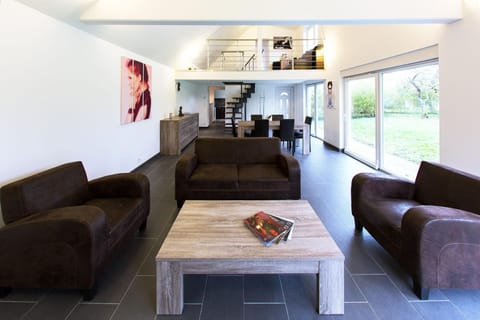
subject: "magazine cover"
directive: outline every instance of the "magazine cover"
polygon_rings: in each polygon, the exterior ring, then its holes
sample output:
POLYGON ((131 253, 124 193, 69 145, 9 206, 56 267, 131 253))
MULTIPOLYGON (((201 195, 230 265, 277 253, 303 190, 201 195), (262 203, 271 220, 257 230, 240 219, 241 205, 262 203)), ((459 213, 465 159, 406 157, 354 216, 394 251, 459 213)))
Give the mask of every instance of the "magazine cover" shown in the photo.
POLYGON ((244 224, 248 227, 250 231, 260 239, 267 247, 273 242, 277 240, 281 240, 285 234, 291 228, 286 224, 282 223, 277 219, 272 218, 271 216, 262 211, 260 211, 244 220, 244 224))
POLYGON ((283 240, 286 241, 291 239, 294 228, 294 221, 289 219, 271 214, 269 214, 269 216, 281 223, 287 226, 288 230, 285 233, 283 237, 283 240))

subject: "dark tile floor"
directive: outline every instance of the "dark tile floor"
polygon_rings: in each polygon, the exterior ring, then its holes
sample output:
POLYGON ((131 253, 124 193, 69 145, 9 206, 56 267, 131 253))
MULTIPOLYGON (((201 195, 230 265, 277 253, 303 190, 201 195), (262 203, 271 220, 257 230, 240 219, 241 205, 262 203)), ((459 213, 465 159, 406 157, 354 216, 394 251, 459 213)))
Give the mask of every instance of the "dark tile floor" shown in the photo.
MULTIPOLYGON (((355 173, 372 170, 344 154, 326 147, 320 140, 312 139, 312 153, 308 156, 303 156, 299 147, 295 156, 301 162, 302 174, 302 198, 308 199, 345 255, 345 316, 320 316, 315 313, 314 275, 284 275, 206 276, 198 275, 186 276, 184 293, 185 307, 182 316, 155 316, 155 271, 154 258, 177 213, 174 197, 174 169, 178 156, 157 156, 137 169, 149 177, 151 182, 152 206, 147 228, 145 233, 137 235, 112 262, 105 273, 100 277, 98 295, 89 303, 83 302, 78 292, 65 290, 15 290, 5 299, 0 299, 0 319, 80 319, 188 319, 213 320, 238 319, 242 320, 327 319, 480 319, 480 290, 433 290, 430 301, 419 301, 412 292, 410 279, 393 259, 365 232, 361 235, 355 234, 350 209, 350 182, 355 173)), ((213 127, 201 131, 202 136, 229 134, 222 129, 213 127)), ((183 152, 192 152, 191 145, 183 152)))

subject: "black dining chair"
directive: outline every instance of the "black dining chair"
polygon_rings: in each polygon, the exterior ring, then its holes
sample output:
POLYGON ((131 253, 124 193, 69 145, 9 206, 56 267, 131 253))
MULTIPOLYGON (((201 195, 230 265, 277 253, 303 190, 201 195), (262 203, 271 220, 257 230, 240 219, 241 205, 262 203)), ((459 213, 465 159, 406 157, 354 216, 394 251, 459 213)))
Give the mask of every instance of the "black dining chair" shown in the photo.
POLYGON ((254 128, 254 132, 253 136, 256 137, 269 137, 269 120, 265 119, 260 119, 262 120, 255 120, 254 128))
MULTIPOLYGON (((272 114, 271 117, 272 121, 279 121, 283 119, 284 119, 283 114, 272 114)), ((272 130, 272 136, 275 137, 279 137, 279 130, 272 130)))
MULTIPOLYGON (((295 140, 300 139, 304 139, 304 133, 303 129, 299 129, 301 130, 295 130, 294 137, 295 135, 295 140)), ((306 124, 311 128, 312 117, 306 115, 304 123, 306 124)), ((311 139, 309 136, 309 152, 311 152, 311 139)), ((302 152, 304 151, 303 149, 303 145, 304 145, 302 142, 302 152)), ((311 130, 309 130, 310 132, 311 134, 311 130)))
MULTIPOLYGON (((250 120, 253 121, 257 120, 261 120, 263 119, 263 115, 261 114, 251 114, 250 116, 250 120)), ((255 136, 255 130, 253 129, 251 130, 246 131, 244 135, 250 137, 251 137, 255 136)))
POLYGON ((294 119, 281 119, 280 122, 279 137, 281 141, 281 142, 286 141, 287 143, 287 149, 291 151, 293 156, 295 152, 295 145, 294 124, 294 119))

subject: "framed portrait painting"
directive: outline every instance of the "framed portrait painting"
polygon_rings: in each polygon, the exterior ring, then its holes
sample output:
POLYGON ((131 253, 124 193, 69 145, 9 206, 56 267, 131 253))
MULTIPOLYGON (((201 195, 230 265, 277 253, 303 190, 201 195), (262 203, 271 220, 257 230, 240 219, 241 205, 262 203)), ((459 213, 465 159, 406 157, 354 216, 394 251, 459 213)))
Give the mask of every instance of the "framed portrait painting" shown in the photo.
POLYGON ((136 60, 125 57, 121 57, 121 124, 125 124, 139 121, 149 119, 151 110, 151 95, 150 91, 151 85, 151 66, 136 60))

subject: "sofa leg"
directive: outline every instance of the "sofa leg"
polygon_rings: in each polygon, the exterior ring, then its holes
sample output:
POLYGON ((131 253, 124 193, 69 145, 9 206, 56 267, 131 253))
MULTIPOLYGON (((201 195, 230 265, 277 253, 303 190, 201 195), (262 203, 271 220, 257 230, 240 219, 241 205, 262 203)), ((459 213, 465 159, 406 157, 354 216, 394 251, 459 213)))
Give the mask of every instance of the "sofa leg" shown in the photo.
POLYGON ((89 289, 81 290, 81 291, 83 298, 84 301, 91 301, 94 297, 95 296, 97 291, 97 287, 96 282, 93 287, 89 289))
POLYGON ((363 228, 363 226, 360 222, 357 217, 354 217, 355 229, 355 231, 360 232, 362 232, 363 228))
POLYGON ((413 283, 413 290, 419 299, 424 300, 428 300, 429 298, 429 288, 422 288, 417 281, 414 280, 413 283))
POLYGON ((177 208, 179 208, 179 209, 183 206, 184 202, 184 200, 177 200, 177 208))
POLYGON ((4 298, 11 292, 12 288, 6 287, 0 287, 0 298, 4 298))
POLYGON ((140 225, 139 230, 140 232, 144 232, 146 229, 147 224, 147 220, 146 220, 140 225))

